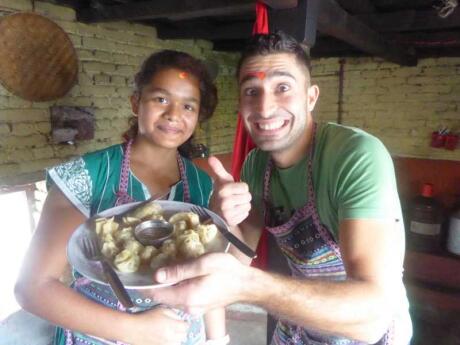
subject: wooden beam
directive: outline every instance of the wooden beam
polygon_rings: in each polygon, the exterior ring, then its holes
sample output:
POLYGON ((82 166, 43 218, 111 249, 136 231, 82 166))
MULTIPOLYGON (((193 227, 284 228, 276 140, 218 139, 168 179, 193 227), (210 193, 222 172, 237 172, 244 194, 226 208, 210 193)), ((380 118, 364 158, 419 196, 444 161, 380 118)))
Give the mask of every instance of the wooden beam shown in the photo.
POLYGON ((408 48, 402 45, 386 41, 383 37, 360 21, 346 12, 333 0, 321 0, 320 12, 318 18, 318 30, 323 33, 344 41, 359 49, 372 55, 379 56, 388 60, 399 64, 411 66, 416 65, 417 60, 415 55, 415 51, 408 48))
POLYGON ((407 31, 434 30, 460 28, 460 9, 456 9, 448 17, 444 18, 439 17, 436 10, 414 11, 416 10, 403 11, 377 14, 359 15, 356 18, 366 23, 374 29, 380 32, 396 32, 407 31))
POLYGON ((178 0, 156 1, 144 1, 121 5, 107 6, 95 9, 86 8, 77 11, 77 20, 89 23, 109 21, 125 20, 129 21, 165 18, 174 21, 191 19, 203 17, 222 16, 237 15, 249 12, 253 12, 255 8, 255 0, 200 0, 188 1, 178 0))
POLYGON ((431 7, 435 1, 431 0, 374 0, 372 1, 375 7, 380 8, 388 9, 403 8, 412 8, 431 7))
POLYGON ((298 3, 298 0, 261 0, 261 2, 265 3, 265 4, 273 9, 286 9, 293 8, 297 7, 298 3))
POLYGON ((310 47, 314 46, 316 39, 317 23, 317 19, 321 0, 299 0, 297 8, 278 10, 269 9, 269 20, 270 32, 274 32, 279 29, 280 29, 294 37, 298 41, 303 43, 310 47))
POLYGON ((156 24, 158 37, 161 39, 202 39, 215 41, 216 40, 224 40, 247 39, 251 36, 253 24, 252 22, 240 22, 216 25, 208 22, 193 22, 187 23, 181 22, 175 25, 156 24))
MULTIPOLYGON (((77 11, 77 17, 79 21, 90 23, 121 20, 129 20, 127 21, 166 18, 174 21, 205 17, 236 15, 255 11, 255 0, 196 0, 192 1, 176 0, 160 1, 156 0, 154 1, 146 1, 132 2, 118 5, 106 6, 101 3, 95 8, 84 8, 77 11)), ((295 8, 297 5, 298 0, 263 0, 267 5, 275 9, 295 8)))
POLYGON ((400 43, 413 45, 415 47, 425 48, 448 47, 460 47, 460 31, 444 31, 440 32, 413 32, 393 34, 389 34, 385 35, 389 41, 394 41, 400 43))
POLYGON ((370 13, 375 12, 375 6, 368 0, 337 0, 338 4, 345 10, 350 14, 359 14, 370 13))

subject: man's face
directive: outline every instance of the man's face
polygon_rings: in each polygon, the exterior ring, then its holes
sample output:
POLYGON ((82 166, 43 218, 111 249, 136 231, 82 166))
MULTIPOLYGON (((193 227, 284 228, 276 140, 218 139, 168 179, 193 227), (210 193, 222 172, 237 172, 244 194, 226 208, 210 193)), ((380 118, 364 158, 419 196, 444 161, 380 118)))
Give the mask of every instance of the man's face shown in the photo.
POLYGON ((239 109, 246 128, 257 146, 265 151, 274 152, 282 152, 295 146, 301 135, 305 133, 306 128, 311 121, 311 112, 318 96, 318 88, 310 85, 310 78, 307 69, 299 64, 293 54, 284 53, 256 56, 247 59, 242 65, 239 76, 239 109))

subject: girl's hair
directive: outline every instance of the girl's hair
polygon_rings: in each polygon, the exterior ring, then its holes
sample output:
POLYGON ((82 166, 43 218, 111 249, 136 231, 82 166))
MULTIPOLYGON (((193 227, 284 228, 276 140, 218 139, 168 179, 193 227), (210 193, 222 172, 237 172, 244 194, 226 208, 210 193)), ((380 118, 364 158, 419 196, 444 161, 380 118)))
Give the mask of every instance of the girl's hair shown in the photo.
MULTIPOLYGON (((217 90, 204 64, 197 59, 186 53, 170 50, 163 50, 149 56, 143 63, 139 71, 134 78, 134 95, 140 98, 143 88, 150 83, 155 74, 159 71, 172 68, 182 70, 194 76, 199 80, 200 98, 200 108, 198 121, 203 122, 207 120, 213 115, 217 102, 217 90)), ((138 132, 138 121, 136 116, 129 119, 130 128, 123 134, 123 138, 127 140, 135 138, 138 132)), ((180 147, 190 146, 190 139, 180 147)), ((182 153, 181 148, 178 149, 182 153)))

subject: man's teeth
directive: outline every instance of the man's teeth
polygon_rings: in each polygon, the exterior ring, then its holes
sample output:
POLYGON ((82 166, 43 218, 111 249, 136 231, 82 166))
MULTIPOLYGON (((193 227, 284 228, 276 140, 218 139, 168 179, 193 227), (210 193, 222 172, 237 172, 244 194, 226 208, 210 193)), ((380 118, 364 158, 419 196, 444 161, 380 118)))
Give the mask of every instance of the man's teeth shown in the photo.
POLYGON ((274 121, 269 123, 258 123, 259 128, 263 130, 274 130, 282 127, 284 123, 283 119, 278 121, 274 121))

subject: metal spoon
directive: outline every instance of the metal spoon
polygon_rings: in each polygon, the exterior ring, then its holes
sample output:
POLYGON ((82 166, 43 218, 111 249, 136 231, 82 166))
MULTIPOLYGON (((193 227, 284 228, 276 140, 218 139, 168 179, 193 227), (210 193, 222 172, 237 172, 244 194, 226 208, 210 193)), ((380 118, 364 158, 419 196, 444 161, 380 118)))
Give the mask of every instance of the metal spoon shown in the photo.
POLYGON ((135 237, 141 244, 146 245, 152 245, 157 247, 172 236, 173 232, 173 225, 168 222, 164 220, 149 220, 140 223, 135 227, 134 232, 135 237))

